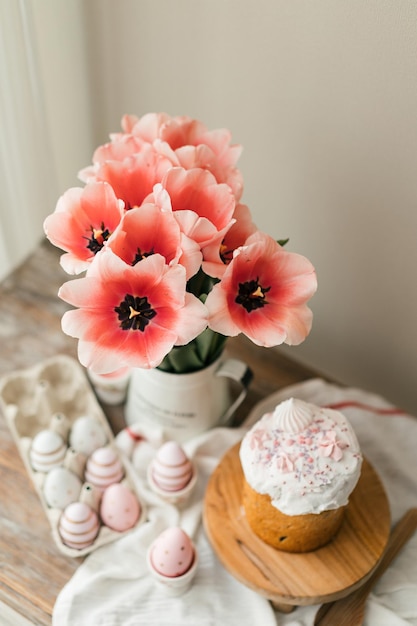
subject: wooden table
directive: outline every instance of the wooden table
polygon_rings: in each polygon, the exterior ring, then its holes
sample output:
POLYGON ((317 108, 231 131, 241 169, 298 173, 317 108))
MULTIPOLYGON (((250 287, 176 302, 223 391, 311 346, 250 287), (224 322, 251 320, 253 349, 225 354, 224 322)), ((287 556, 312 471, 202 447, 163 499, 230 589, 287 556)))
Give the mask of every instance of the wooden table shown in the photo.
MULTIPOLYGON (((60 590, 75 572, 82 560, 63 557, 52 540, 49 524, 22 462, 3 415, 0 414, 0 602, 4 603, 36 625, 50 625, 54 602, 60 590)), ((15 370, 29 367, 46 358, 60 354, 66 354, 76 358, 76 341, 62 333, 60 322, 67 305, 57 297, 57 289, 68 277, 59 266, 60 253, 45 240, 24 263, 0 284, 0 377, 15 370)), ((254 372, 254 378, 247 397, 236 415, 243 418, 257 401, 281 387, 310 378, 315 373, 285 357, 276 350, 259 348, 244 338, 235 338, 228 341, 228 353, 248 363, 254 372)), ((122 407, 103 407, 116 434, 124 425, 122 407)))

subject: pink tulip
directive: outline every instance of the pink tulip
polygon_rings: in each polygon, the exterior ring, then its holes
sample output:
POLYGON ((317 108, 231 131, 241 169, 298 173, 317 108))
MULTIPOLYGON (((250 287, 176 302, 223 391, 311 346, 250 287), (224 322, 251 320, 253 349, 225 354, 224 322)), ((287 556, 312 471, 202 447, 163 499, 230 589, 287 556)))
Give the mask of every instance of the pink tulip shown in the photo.
POLYGON ((200 168, 205 169, 211 172, 219 183, 225 183, 231 188, 237 202, 241 198, 243 191, 243 178, 241 172, 237 168, 223 165, 218 157, 208 145, 200 145, 198 146, 185 146, 177 149, 175 152, 179 165, 186 169, 200 168))
POLYGON ((115 232, 108 242, 108 247, 128 264, 134 265, 144 258, 156 253, 162 255, 169 266, 180 262, 186 269, 186 275, 187 279, 197 272, 201 264, 201 254, 198 244, 187 238, 181 233, 179 225, 171 212, 166 211, 151 203, 145 203, 139 207, 136 207, 126 212, 115 232))
POLYGON ((168 266, 161 255, 155 254, 143 259, 132 267, 115 255, 107 246, 94 260, 85 277, 67 282, 60 288, 59 297, 78 309, 68 311, 63 315, 62 326, 64 333, 79 339, 78 350, 79 361, 84 365, 99 374, 106 374, 123 367, 155 368, 175 345, 184 345, 200 334, 207 326, 207 313, 203 304, 194 296, 185 291, 186 283, 185 268, 180 265, 168 266))
POLYGON ((80 175, 89 180, 106 181, 111 185, 117 197, 123 200, 127 210, 135 206, 140 206, 144 200, 152 191, 155 184, 160 181, 164 173, 172 166, 172 162, 165 156, 160 154, 149 144, 144 143, 138 151, 128 155, 120 159, 111 159, 96 163, 93 167, 81 171, 80 175))
POLYGON ((211 173, 202 169, 186 170, 178 166, 167 171, 161 180, 161 188, 168 193, 172 210, 182 230, 187 236, 196 241, 202 247, 211 243, 213 239, 217 238, 219 232, 231 227, 233 214, 235 207, 235 200, 231 189, 225 184, 219 184, 211 173))
POLYGON ((179 165, 186 169, 202 168, 211 172, 219 183, 227 183, 232 189, 237 201, 241 198, 243 190, 243 179, 240 171, 235 167, 242 151, 242 146, 235 144, 231 144, 231 135, 228 129, 220 129, 209 131, 205 125, 199 121, 186 116, 171 117, 165 113, 149 113, 140 118, 130 115, 125 115, 122 120, 122 127, 125 133, 130 134, 140 140, 158 145, 158 149, 170 158, 173 164, 179 165), (158 141, 166 145, 162 146, 158 141))
POLYGON ((144 149, 146 143, 139 138, 129 135, 119 134, 121 135, 115 135, 112 141, 97 148, 94 153, 93 158, 93 163, 97 165, 103 164, 107 161, 123 161, 124 159, 137 153, 144 149))
POLYGON ((249 237, 245 245, 235 251, 233 260, 228 266, 221 281, 214 286, 207 298, 206 303, 209 313, 209 328, 226 336, 235 336, 240 333, 244 333, 257 345, 270 347, 284 343, 295 345, 301 343, 310 332, 312 321, 312 313, 306 304, 316 291, 317 283, 314 268, 306 258, 300 255, 286 251, 275 241, 267 235, 258 231, 249 237))
POLYGON ((166 264, 170 265, 178 262, 181 252, 180 244, 181 238, 180 229, 172 213, 164 212, 154 204, 147 203, 126 212, 108 244, 115 254, 128 264, 133 266, 142 259, 157 253, 164 257, 166 264))
POLYGON ((257 226, 253 223, 251 214, 248 207, 242 204, 238 204, 235 209, 233 216, 233 224, 222 237, 215 239, 208 245, 203 248, 203 259, 202 268, 209 276, 217 278, 222 278, 226 270, 227 266, 232 260, 234 251, 245 243, 248 237, 252 234, 257 231, 257 226))
POLYGON ((66 191, 59 199, 54 213, 48 216, 44 222, 44 230, 48 239, 56 246, 67 252, 61 256, 61 264, 68 274, 77 274, 86 270, 97 252, 102 249, 108 239, 119 223, 124 213, 123 202, 116 197, 112 188, 106 183, 90 183, 84 188, 72 188, 66 191))
POLYGON ((98 171, 101 165, 107 161, 115 162, 121 162, 139 152, 144 148, 145 143, 137 137, 120 133, 112 136, 112 141, 98 147, 93 154, 93 164, 81 169, 78 173, 78 178, 85 183, 97 180, 98 171))
POLYGON ((157 139, 167 142, 174 151, 184 146, 196 146, 207 145, 217 157, 223 167, 233 167, 239 158, 243 148, 239 144, 231 145, 231 132, 226 129, 220 129, 209 131, 203 123, 187 116, 180 116, 172 117, 164 113, 149 113, 140 118, 133 116, 124 116, 122 120, 123 131, 150 143, 157 139))

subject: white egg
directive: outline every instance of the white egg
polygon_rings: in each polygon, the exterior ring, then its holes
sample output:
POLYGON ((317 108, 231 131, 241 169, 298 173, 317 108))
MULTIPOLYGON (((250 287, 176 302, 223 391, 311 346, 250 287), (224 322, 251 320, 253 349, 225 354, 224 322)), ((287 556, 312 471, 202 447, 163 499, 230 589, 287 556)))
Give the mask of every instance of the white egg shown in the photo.
POLYGON ((107 443, 107 436, 100 422, 96 418, 89 416, 80 416, 73 424, 70 434, 70 444, 72 448, 78 452, 81 452, 88 456, 96 449, 103 446, 107 443))
POLYGON ((34 470, 46 473, 53 469, 62 465, 66 454, 67 447, 62 437, 57 433, 51 430, 45 429, 36 434, 32 442, 29 455, 31 464, 34 470))
POLYGON ((71 503, 78 500, 81 490, 82 484, 80 479, 73 473, 65 467, 59 467, 50 471, 46 477, 43 488, 45 499, 49 507, 63 509, 71 503))

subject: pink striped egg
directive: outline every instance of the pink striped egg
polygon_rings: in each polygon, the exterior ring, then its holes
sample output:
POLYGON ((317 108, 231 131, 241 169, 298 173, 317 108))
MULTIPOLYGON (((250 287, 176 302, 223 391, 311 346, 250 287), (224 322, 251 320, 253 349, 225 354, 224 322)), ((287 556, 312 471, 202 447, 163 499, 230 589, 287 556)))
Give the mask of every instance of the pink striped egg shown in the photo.
POLYGON ((59 524, 59 533, 62 539, 63 543, 69 547, 80 550, 91 545, 97 537, 99 531, 100 525, 98 517, 95 511, 88 505, 82 502, 75 502, 68 505, 61 516, 59 524))
POLYGON ((123 465, 116 451, 109 447, 103 447, 95 450, 88 459, 85 472, 85 479, 93 485, 101 489, 105 489, 112 484, 120 482, 124 475, 123 465))
POLYGON ((157 487, 163 491, 172 492, 179 491, 185 488, 191 480, 193 473, 193 467, 191 462, 180 445, 174 441, 168 441, 160 447, 151 465, 151 476, 157 487))

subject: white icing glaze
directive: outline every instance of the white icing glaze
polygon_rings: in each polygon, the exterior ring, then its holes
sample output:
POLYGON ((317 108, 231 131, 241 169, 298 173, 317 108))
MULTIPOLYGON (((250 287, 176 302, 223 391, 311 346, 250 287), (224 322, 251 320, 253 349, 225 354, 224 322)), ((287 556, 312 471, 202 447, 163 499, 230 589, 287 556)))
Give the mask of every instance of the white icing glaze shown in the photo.
POLYGON ((338 508, 347 504, 349 496, 359 479, 362 457, 356 436, 346 417, 341 412, 321 408, 301 400, 291 398, 277 406, 274 411, 263 416, 250 430, 243 439, 240 450, 240 457, 245 478, 251 487, 257 492, 270 495, 272 505, 287 515, 315 513, 338 508))

